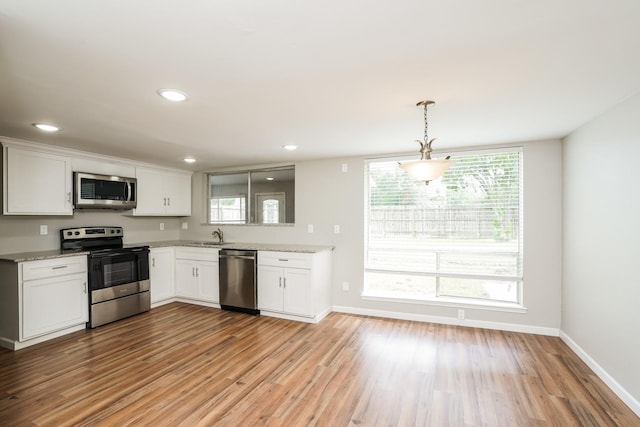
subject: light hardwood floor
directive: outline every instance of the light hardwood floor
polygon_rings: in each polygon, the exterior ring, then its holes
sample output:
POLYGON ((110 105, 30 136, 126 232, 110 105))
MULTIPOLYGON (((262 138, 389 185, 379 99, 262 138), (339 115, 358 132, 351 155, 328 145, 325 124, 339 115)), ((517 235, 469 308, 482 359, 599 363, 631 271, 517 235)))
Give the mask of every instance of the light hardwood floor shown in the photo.
POLYGON ((559 338, 332 313, 317 326, 266 317, 257 317, 175 302, 146 313, 93 330, 80 332, 16 352, 0 350, 0 426, 43 425, 52 426, 73 425, 121 426, 127 425, 328 426, 573 426, 639 426, 640 421, 559 338))

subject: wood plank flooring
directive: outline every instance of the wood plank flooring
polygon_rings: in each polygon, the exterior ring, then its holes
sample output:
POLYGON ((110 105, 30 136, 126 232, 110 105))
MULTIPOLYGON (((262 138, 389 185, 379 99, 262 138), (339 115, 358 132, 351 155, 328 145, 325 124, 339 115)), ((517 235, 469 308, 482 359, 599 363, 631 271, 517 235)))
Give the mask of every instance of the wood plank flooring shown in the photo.
POLYGON ((90 331, 82 331, 16 352, 0 350, 0 426, 126 426, 199 426, 309 426, 640 426, 640 421, 559 338, 333 313, 317 325, 253 316, 174 302, 143 314, 90 331))

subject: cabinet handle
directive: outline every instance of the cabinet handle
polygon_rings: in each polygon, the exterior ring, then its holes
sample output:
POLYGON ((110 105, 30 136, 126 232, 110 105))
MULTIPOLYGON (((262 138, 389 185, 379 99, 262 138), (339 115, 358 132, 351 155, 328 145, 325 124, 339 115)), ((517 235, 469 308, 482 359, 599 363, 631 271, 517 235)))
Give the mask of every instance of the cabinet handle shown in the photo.
POLYGON ((287 262, 288 260, 289 259, 285 259, 279 258, 278 261, 287 262))
POLYGON ((283 288, 286 288, 286 276, 283 280, 283 288))
POLYGON ((62 265, 58 266, 52 267, 53 270, 63 269, 69 267, 66 265, 62 265))
POLYGON ((84 282, 83 285, 83 290, 86 295, 87 292, 87 282, 84 282))
POLYGON ((195 267, 192 267, 192 277, 195 277, 195 267))
POLYGON ((167 197, 167 206, 170 206, 170 197, 167 197))
POLYGON ((152 267, 155 267, 155 257, 153 257, 152 260, 152 267))
POLYGON ((282 286, 282 277, 279 277, 279 288, 283 287, 282 286))
POLYGON ((163 198, 163 206, 167 206, 167 198, 165 198, 167 197, 163 198))
POLYGON ((195 268, 195 277, 199 277, 199 268, 195 268))
POLYGON ((69 192, 67 194, 68 198, 67 196, 68 203, 72 204, 70 203, 72 203, 71 196, 71 194, 73 193, 69 192))

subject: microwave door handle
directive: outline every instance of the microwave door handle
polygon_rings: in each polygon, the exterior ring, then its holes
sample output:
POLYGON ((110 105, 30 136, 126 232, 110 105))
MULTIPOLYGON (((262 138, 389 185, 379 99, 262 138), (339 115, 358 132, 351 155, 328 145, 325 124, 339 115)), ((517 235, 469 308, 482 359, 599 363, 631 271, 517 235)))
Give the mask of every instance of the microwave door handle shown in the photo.
POLYGON ((124 189, 125 191, 124 196, 124 200, 126 201, 130 201, 130 183, 128 182, 126 182, 126 185, 124 189))

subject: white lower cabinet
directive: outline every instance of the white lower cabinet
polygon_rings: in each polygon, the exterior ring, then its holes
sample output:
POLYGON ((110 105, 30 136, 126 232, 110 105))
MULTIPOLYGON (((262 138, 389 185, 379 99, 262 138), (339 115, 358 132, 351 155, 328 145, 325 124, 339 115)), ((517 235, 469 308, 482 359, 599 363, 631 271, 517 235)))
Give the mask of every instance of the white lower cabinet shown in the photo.
POLYGON ((163 302, 169 302, 175 297, 174 274, 174 251, 173 247, 150 248, 149 259, 150 295, 151 303, 157 305, 163 302))
POLYGON ((312 316, 310 300, 311 293, 310 278, 310 270, 286 268, 270 266, 259 266, 258 271, 259 283, 258 287, 259 293, 258 300, 260 309, 265 310, 305 316, 312 316))
POLYGON ((20 263, 21 273, 21 319, 20 342, 28 339, 78 325, 84 325, 88 319, 87 257, 83 256, 60 258, 49 260, 25 262, 20 263))
POLYGON ((315 253, 304 253, 259 251, 258 256, 258 304, 261 314, 312 322, 317 322, 328 314, 331 310, 331 251, 326 251, 315 253))
POLYGON ((16 350, 68 333, 84 329, 88 320, 88 301, 87 258, 85 254, 37 261, 16 262, 4 261, 0 262, 0 336, 0 346, 16 350))
POLYGON ((175 274, 176 296, 180 298, 217 304, 219 302, 218 249, 178 247, 175 254, 175 274))
POLYGON ((88 310, 87 279, 86 273, 75 274, 28 281, 24 281, 22 287, 22 316, 21 341, 87 322, 88 310))

